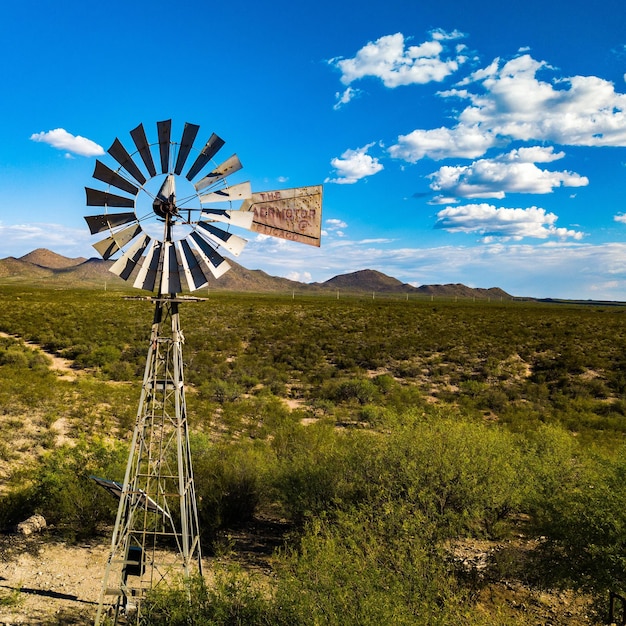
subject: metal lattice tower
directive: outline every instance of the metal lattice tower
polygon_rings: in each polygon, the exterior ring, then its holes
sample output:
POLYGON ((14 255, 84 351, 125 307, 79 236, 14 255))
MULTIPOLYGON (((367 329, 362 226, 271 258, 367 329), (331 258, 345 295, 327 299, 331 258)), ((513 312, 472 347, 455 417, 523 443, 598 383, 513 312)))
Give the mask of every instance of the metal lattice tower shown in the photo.
POLYGON ((139 608, 145 591, 181 575, 185 577, 202 573, 200 538, 189 438, 189 430, 185 400, 182 347, 184 340, 180 325, 178 308, 179 300, 174 297, 155 298, 155 312, 138 410, 109 556, 103 581, 96 624, 100 622, 107 595, 115 598, 115 624, 121 614, 131 613, 139 608))
POLYGON ((106 190, 85 187, 88 206, 103 207, 103 213, 84 217, 92 234, 109 233, 93 245, 106 261, 121 253, 109 270, 137 288, 156 293, 154 318, 136 421, 123 483, 94 477, 96 481, 120 499, 95 622, 99 626, 112 597, 115 623, 141 611, 141 602, 148 590, 182 576, 202 575, 200 536, 191 457, 183 375, 182 335, 177 305, 184 300, 176 295, 206 287, 210 278, 219 279, 231 266, 221 254, 226 251, 238 257, 247 241, 229 230, 234 227, 313 246, 320 246, 322 189, 321 185, 252 193, 250 182, 230 183, 229 178, 243 167, 236 153, 217 165, 213 160, 225 142, 213 132, 182 177, 200 126, 186 122, 179 142, 171 141, 171 119, 156 123, 157 141, 150 145, 142 123, 129 133, 137 150, 131 155, 117 137, 107 152, 120 166, 114 170, 97 159, 93 177, 108 186, 106 190), (202 177, 202 170, 211 164, 212 169, 202 177))

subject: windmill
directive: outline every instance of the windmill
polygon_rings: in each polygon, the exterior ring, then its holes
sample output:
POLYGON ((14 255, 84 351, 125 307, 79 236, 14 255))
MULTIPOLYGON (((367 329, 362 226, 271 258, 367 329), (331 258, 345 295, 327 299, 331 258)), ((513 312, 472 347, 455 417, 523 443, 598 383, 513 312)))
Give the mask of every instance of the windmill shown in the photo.
POLYGON ((239 228, 310 245, 320 246, 322 185, 253 193, 249 182, 230 183, 230 177, 243 168, 236 153, 217 164, 214 158, 226 142, 213 133, 198 152, 190 167, 184 171, 200 126, 186 122, 179 142, 171 141, 172 123, 168 120, 156 123, 157 142, 149 143, 142 123, 130 132, 135 148, 131 155, 117 137, 107 152, 116 162, 115 170, 97 159, 93 175, 107 189, 86 188, 87 206, 103 207, 100 214, 85 216, 92 235, 107 235, 92 244, 106 261, 119 254, 109 270, 142 290, 151 292, 155 308, 139 403, 123 483, 97 478, 97 482, 120 499, 99 600, 95 625, 100 624, 105 606, 113 605, 115 623, 134 612, 137 616, 146 591, 177 576, 202 575, 200 536, 185 398, 183 351, 184 339, 179 320, 179 304, 200 299, 181 295, 205 287, 211 277, 220 278, 230 267, 222 252, 239 255, 247 241, 230 230, 239 228))

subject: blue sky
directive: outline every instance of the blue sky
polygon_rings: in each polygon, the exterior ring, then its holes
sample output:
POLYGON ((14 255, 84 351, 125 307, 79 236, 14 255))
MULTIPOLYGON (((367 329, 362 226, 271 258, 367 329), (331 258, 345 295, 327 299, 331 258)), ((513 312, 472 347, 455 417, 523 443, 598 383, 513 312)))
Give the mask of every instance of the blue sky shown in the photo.
POLYGON ((0 182, 4 199, 0 211, 0 257, 20 256, 42 246, 68 256, 98 256, 82 216, 92 213, 85 205, 84 185, 90 186, 96 158, 115 166, 109 155, 101 156, 117 136, 130 149, 129 131, 142 122, 154 140, 156 120, 173 119, 173 137, 180 136, 185 121, 200 124, 199 144, 213 131, 226 140, 225 149, 238 153, 254 192, 324 183, 323 239, 319 249, 241 232, 250 240, 238 261, 247 267, 307 282, 326 280, 336 275, 370 267, 414 285, 457 282, 476 287, 501 287, 513 295, 626 300, 626 11, 622 1, 530 0, 512 6, 493 1, 317 1, 209 3, 196 0, 91 3, 26 0, 3 8, 0 182))

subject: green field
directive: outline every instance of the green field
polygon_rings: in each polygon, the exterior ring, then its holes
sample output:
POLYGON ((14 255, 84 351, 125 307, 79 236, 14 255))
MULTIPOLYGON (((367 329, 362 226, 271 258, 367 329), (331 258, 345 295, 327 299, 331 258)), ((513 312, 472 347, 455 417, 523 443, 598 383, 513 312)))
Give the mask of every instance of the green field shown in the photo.
MULTIPOLYGON (((355 297, 278 296, 218 293, 203 301, 181 305, 188 407, 193 430, 194 464, 205 553, 228 551, 229 531, 266 520, 285 527, 270 577, 259 581, 247 571, 224 570, 210 590, 198 583, 191 609, 183 601, 177 617, 167 613, 179 597, 154 597, 150 623, 281 624, 538 624, 538 612, 513 601, 504 581, 535 599, 548 591, 591 602, 584 620, 575 614, 550 623, 603 623, 610 591, 626 592, 626 306, 355 297), (491 545, 486 565, 478 569, 454 556, 464 546, 491 545)), ((123 293, 0 286, 0 331, 12 337, 0 337, 0 467, 6 468, 0 481, 0 525, 7 530, 30 513, 41 512, 67 540, 107 534, 115 504, 102 498, 86 476, 96 473, 120 480, 137 405, 153 311, 150 301, 123 298, 123 293), (82 375, 68 379, 52 371, 45 357, 23 344, 27 340, 71 361, 82 375)))

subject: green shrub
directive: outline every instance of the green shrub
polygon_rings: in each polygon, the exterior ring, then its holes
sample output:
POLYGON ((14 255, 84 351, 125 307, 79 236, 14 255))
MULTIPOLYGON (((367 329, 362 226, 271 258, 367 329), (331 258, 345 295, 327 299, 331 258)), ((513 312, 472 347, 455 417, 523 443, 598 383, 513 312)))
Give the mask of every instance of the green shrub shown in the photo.
POLYGON ((286 552, 279 567, 275 602, 290 618, 291 623, 304 625, 379 626, 385 624, 423 626, 458 624, 473 625, 494 623, 472 610, 470 598, 448 571, 443 557, 432 540, 432 526, 418 511, 406 503, 389 501, 384 508, 362 507, 341 512, 332 522, 319 518, 309 523, 297 549, 286 552))
POLYGON ((39 370, 45 369, 49 366, 51 362, 49 358, 39 350, 33 350, 27 347, 21 342, 15 342, 11 339, 7 346, 0 346, 0 366, 5 365, 17 369, 26 369, 24 368, 39 370))
POLYGON ((62 534, 71 539, 79 539, 95 535, 102 524, 111 523, 117 510, 117 501, 106 494, 89 476, 94 475, 119 479, 123 474, 127 450, 121 445, 112 446, 101 441, 95 440, 88 443, 83 441, 74 447, 66 446, 54 449, 44 455, 39 464, 3 497, 0 503, 0 525, 7 530, 33 513, 39 513, 62 534))
POLYGON ((299 523, 316 516, 328 514, 367 502, 406 501, 436 526, 444 538, 466 533, 499 535, 509 513, 519 510, 527 488, 528 480, 523 446, 516 436, 496 427, 462 420, 460 416, 435 410, 426 416, 409 410, 391 417, 389 412, 369 416, 380 418, 393 428, 385 437, 366 431, 337 432, 331 425, 321 423, 306 427, 295 424, 288 429, 277 431, 272 444, 277 454, 279 466, 274 480, 278 497, 293 520, 299 523))
POLYGON ((273 483, 277 497, 292 520, 299 524, 312 517, 333 511, 340 507, 351 506, 359 501, 367 490, 368 474, 366 470, 368 456, 375 459, 376 440, 366 432, 338 433, 331 423, 320 422, 309 426, 289 422, 276 431, 271 443, 277 457, 277 468, 273 476, 273 483))
POLYGON ((91 349, 89 352, 83 353, 77 356, 76 361, 77 366, 84 368, 87 367, 103 367, 119 361, 121 354, 121 350, 113 345, 103 345, 91 349))
POLYGON ((225 380, 216 379, 210 383, 206 383, 203 387, 203 393, 210 399, 220 404, 223 404, 227 402, 232 402, 239 398, 243 394, 243 389, 238 384, 225 380))
POLYGON ((451 411, 449 415, 434 409, 424 417, 407 412, 403 417, 407 424, 394 430, 382 448, 384 452, 379 459, 376 472, 380 478, 380 492, 387 498, 403 500, 412 503, 425 517, 433 522, 443 537, 468 533, 498 534, 501 523, 509 513, 518 509, 522 501, 527 481, 523 451, 516 437, 500 429, 477 422, 465 421, 451 411))
POLYGON ((199 504, 200 527, 206 541, 211 542, 215 540, 218 530, 240 526, 251 520, 264 496, 266 487, 266 476, 269 470, 268 449, 262 444, 257 444, 248 441, 235 444, 212 444, 204 436, 194 435, 192 439, 192 453, 196 491, 199 504))
POLYGON ((375 383, 368 379, 355 378, 339 381, 330 381, 323 385, 320 391, 319 395, 323 398, 336 402, 345 402, 356 401, 358 404, 363 405, 370 403, 381 394, 379 388, 375 383))
POLYGON ((374 377, 372 381, 382 394, 387 395, 399 386, 395 379, 391 375, 385 374, 374 377))
POLYGON ((125 361, 118 361, 106 364, 103 371, 113 380, 118 381, 126 381, 136 379, 136 368, 131 364, 125 361))
POLYGON ((609 590, 626 591, 626 461, 623 449, 611 457, 583 451, 575 442, 562 442, 558 450, 552 441, 551 454, 543 457, 543 467, 534 475, 540 485, 533 493, 530 505, 535 532, 547 537, 542 547, 543 573, 563 585, 571 585, 605 595, 609 590))
POLYGON ((200 626, 278 626, 290 624, 264 595, 260 586, 248 575, 235 568, 218 568, 215 572, 214 580, 209 587, 201 577, 192 578, 167 587, 157 587, 150 591, 142 604, 139 622, 140 626, 188 626, 192 624, 200 626))

